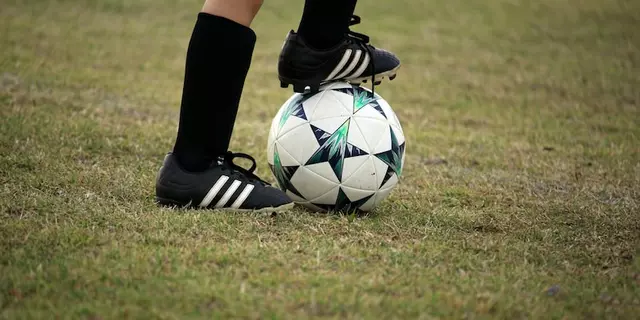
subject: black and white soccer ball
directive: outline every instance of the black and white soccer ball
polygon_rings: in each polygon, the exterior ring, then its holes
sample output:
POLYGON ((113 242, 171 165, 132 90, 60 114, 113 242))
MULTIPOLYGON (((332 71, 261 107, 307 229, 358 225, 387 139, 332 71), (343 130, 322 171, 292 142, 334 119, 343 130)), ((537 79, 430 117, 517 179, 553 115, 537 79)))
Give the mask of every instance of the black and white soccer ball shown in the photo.
POLYGON ((302 94, 296 92, 284 103, 272 121, 267 148, 268 162, 280 188, 295 202, 315 211, 370 211, 387 198, 398 182, 403 170, 405 147, 405 139, 400 122, 389 104, 380 96, 363 87, 337 82, 322 87, 319 92, 302 94))

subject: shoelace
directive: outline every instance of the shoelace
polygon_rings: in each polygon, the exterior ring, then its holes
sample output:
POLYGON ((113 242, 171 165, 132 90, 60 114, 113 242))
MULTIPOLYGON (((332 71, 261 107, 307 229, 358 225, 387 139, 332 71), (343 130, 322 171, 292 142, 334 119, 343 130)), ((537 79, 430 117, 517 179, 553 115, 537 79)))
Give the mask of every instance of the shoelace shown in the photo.
MULTIPOLYGON (((355 32, 349 29, 347 33, 348 38, 358 45, 366 51, 370 58, 370 73, 371 71, 372 99, 375 95, 375 60, 373 54, 375 48, 369 44, 370 38, 366 35, 361 33, 355 32)), ((358 25, 361 21, 360 16, 356 15, 352 15, 351 20, 350 18, 349 26, 358 25)))
POLYGON ((254 180, 265 185, 269 185, 271 184, 263 180, 253 173, 257 167, 257 164, 254 158, 247 154, 243 153, 235 153, 229 151, 223 155, 220 160, 223 162, 222 165, 227 165, 229 170, 233 172, 236 171, 242 174, 250 180, 254 180), (233 160, 239 158, 250 160, 252 163, 252 165, 248 170, 234 163, 233 160))

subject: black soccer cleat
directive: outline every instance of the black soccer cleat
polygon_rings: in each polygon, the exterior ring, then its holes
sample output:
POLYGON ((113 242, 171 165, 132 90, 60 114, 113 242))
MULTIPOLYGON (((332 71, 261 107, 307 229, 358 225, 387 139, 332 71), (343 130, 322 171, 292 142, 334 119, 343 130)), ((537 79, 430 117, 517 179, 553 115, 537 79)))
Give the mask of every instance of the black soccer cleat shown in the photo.
MULTIPOLYGON (((394 54, 385 50, 376 48, 369 44, 369 36, 351 31, 347 32, 344 40, 334 48, 324 51, 316 50, 307 46, 302 38, 292 30, 288 34, 279 57, 278 70, 281 87, 286 88, 291 84, 295 92, 303 93, 307 90, 314 92, 318 91, 321 86, 327 83, 337 81, 345 81, 355 85, 371 80, 374 86, 379 84, 386 77, 393 81, 400 66, 400 61, 394 54)), ((350 25, 360 24, 360 17, 353 15, 350 25)))
POLYGON ((293 207, 293 203, 285 193, 262 180, 253 173, 256 167, 256 163, 254 159, 246 154, 229 152, 214 163, 204 172, 194 173, 185 171, 179 164, 175 155, 170 153, 165 157, 163 165, 157 176, 156 185, 156 200, 158 204, 165 206, 189 208, 216 209, 236 211, 259 211, 263 212, 284 211, 293 207), (238 157, 251 160, 253 164, 249 171, 233 163, 233 159, 238 157))

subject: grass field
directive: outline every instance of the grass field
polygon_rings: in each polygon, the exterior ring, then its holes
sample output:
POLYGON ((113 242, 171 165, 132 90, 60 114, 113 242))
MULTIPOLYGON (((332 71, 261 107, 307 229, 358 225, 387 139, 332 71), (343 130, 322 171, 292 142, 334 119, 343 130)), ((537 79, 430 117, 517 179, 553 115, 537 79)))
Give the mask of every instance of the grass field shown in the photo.
MULTIPOLYGON (((171 149, 176 134, 186 46, 201 1, 101 0, 2 0, 0 8, 0 315, 4 319, 40 318, 121 319, 247 318, 506 319, 633 319, 640 309, 640 2, 632 0, 426 0, 362 1, 357 10, 364 20, 357 30, 371 35, 375 44, 396 52, 404 64, 397 79, 375 88, 396 110, 408 139, 405 177, 389 199, 371 215, 364 217, 313 214, 302 210, 274 216, 160 209, 153 203, 155 175, 165 153, 171 149)), ((259 174, 272 182, 265 155, 269 121, 292 91, 280 89, 276 74, 276 59, 286 32, 297 25, 303 1, 267 0, 254 25, 259 37, 232 143, 233 150, 253 154, 259 161, 259 174)))

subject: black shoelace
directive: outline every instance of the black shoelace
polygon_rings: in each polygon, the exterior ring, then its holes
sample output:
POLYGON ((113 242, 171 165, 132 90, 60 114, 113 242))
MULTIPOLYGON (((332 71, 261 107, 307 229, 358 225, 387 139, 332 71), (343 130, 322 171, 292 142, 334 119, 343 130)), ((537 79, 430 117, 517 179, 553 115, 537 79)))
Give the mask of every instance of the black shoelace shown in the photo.
POLYGON ((249 180, 253 182, 258 182, 265 185, 270 185, 270 183, 266 182, 253 173, 257 167, 257 164, 254 158, 247 154, 243 153, 235 153, 229 151, 223 155, 220 160, 225 167, 232 172, 236 172, 241 174, 249 180), (248 170, 234 163, 233 160, 239 158, 250 160, 252 163, 252 165, 248 170))
MULTIPOLYGON (((358 45, 366 51, 370 58, 370 73, 371 71, 372 99, 375 95, 375 61, 373 53, 375 48, 369 44, 370 38, 366 35, 361 33, 355 32, 349 29, 347 33, 348 38, 358 45)), ((356 15, 352 15, 349 26, 357 25, 361 22, 361 18, 356 15)))

